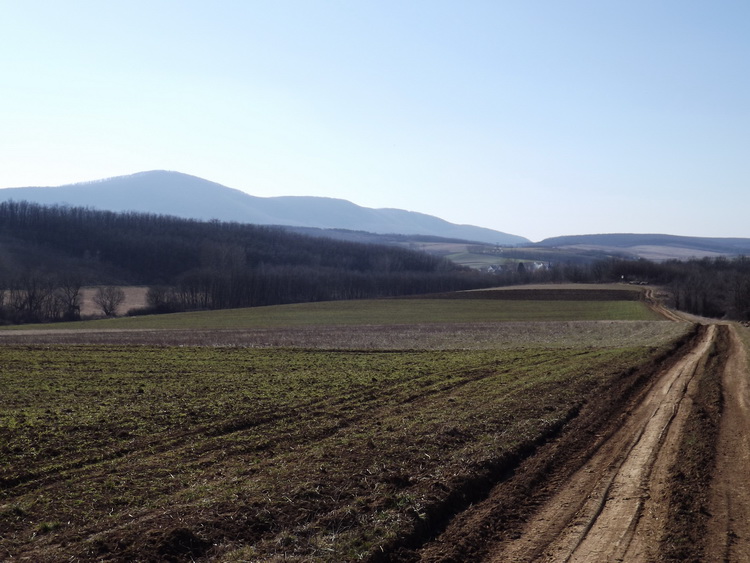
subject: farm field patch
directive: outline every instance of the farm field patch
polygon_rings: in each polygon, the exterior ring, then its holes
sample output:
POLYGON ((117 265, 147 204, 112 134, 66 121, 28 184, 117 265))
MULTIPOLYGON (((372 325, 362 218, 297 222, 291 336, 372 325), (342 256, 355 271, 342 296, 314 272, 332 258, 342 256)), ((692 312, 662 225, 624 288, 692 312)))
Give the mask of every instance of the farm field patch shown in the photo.
POLYGON ((563 433, 596 432, 596 420, 605 420, 625 389, 647 380, 650 372, 677 349, 693 329, 689 323, 664 322, 643 302, 605 288, 585 294, 556 287, 542 299, 503 298, 493 293, 427 298, 323 303, 118 319, 0 331, 0 454, 0 559, 59 560, 245 561, 250 560, 330 561, 395 560, 429 540, 444 523, 488 494, 490 487, 563 433))
POLYGON ((314 325, 291 327, 266 327, 223 329, 90 329, 68 330, 60 329, 0 331, 0 344, 69 345, 91 344, 106 345, 195 346, 269 348, 277 347, 334 350, 345 349, 368 350, 473 350, 492 349, 620 347, 649 346, 666 338, 676 338, 686 330, 684 324, 659 321, 557 321, 529 322, 510 321, 499 323, 434 323, 386 325, 314 325))
MULTIPOLYGON (((178 347, 63 345, 6 345, 0 357, 0 461, 0 558, 29 557, 37 561, 108 558, 112 560, 218 558, 233 560, 280 558, 335 561, 354 560, 407 544, 487 484, 556 432, 595 396, 636 366, 651 362, 673 344, 676 334, 667 330, 646 345, 623 347, 578 346, 565 348, 450 350, 333 350, 227 347, 178 347)), ((688 327, 674 323, 649 323, 665 327, 688 327)))
POLYGON ((463 323, 529 321, 632 320, 657 320, 661 318, 648 308, 645 303, 633 300, 561 300, 474 298, 459 299, 440 298, 396 299, 323 302, 213 311, 96 320, 83 322, 5 327, 5 330, 84 329, 219 329, 340 325, 394 325, 424 323, 463 323))

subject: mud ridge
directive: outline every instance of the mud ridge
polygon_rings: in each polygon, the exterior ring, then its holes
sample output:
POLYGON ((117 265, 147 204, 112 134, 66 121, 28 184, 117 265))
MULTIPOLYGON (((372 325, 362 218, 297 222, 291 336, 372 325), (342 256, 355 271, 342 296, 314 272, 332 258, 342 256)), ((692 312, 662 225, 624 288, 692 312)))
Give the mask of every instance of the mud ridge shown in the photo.
POLYGON ((382 551, 376 553, 368 560, 374 563, 397 561, 412 561, 415 555, 413 551, 443 532, 455 515, 461 513, 475 503, 485 499, 494 486, 512 477, 522 462, 534 454, 542 446, 557 437, 565 426, 578 415, 580 409, 574 408, 567 415, 536 440, 523 443, 515 450, 508 452, 474 472, 470 478, 450 487, 451 491, 440 504, 429 507, 426 511, 426 518, 410 532, 396 539, 391 545, 383 546, 382 551))

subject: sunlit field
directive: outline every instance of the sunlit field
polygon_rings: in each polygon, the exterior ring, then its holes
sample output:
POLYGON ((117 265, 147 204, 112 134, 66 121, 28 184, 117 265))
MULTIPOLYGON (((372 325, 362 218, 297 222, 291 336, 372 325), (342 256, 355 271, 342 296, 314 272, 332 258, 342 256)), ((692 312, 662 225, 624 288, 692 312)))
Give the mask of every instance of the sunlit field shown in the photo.
POLYGON ((354 561, 416 542, 424 530, 483 491, 484 486, 566 426, 592 396, 606 396, 621 377, 659 359, 690 329, 688 324, 661 322, 639 301, 546 301, 475 299, 407 299, 312 304, 120 319, 41 328, 2 331, 0 341, 0 499, 0 559, 229 560, 354 561))

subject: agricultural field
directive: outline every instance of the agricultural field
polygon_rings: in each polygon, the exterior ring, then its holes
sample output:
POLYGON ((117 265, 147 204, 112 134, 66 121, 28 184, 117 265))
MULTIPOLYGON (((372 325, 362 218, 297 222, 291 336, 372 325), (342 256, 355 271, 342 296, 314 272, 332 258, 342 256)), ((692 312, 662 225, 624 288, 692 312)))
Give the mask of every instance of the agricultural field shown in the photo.
POLYGON ((597 432, 597 415, 614 408, 630 385, 637 386, 687 338, 691 324, 659 321, 643 302, 631 300, 506 300, 488 297, 468 299, 426 299, 331 303, 123 319, 0 332, 0 560, 67 561, 269 561, 406 561, 462 510, 476 502, 540 448, 585 420, 584 432, 597 432))
POLYGON ((553 290, 538 288, 525 291, 511 288, 458 292, 413 298, 380 299, 308 303, 226 310, 130 317, 44 325, 2 327, 0 330, 99 330, 230 329, 347 325, 362 326, 374 325, 387 326, 410 324, 548 321, 663 320, 661 316, 651 310, 639 297, 642 293, 628 286, 605 286, 593 285, 584 289, 555 285, 553 290))

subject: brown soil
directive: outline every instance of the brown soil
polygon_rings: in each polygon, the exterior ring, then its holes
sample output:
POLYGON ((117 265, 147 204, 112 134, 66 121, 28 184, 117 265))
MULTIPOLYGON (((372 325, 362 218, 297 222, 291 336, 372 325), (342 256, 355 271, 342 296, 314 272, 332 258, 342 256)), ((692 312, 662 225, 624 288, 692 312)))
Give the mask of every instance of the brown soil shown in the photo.
MULTIPOLYGON (((638 378, 622 384, 632 392, 628 401, 612 404, 610 412, 603 413, 603 398, 592 398, 588 411, 601 413, 608 421, 583 430, 574 423, 560 438, 560 447, 548 446, 524 463, 515 475, 496 485, 487 498, 452 519, 443 532, 420 548, 395 559, 429 561, 555 562, 562 561, 750 561, 750 398, 746 350, 736 325, 704 325, 685 353, 655 372, 653 379, 638 391, 638 378), (717 393, 713 406, 704 396, 713 377, 717 393), (711 422, 711 408, 715 413, 715 422, 711 422)), ((586 419, 585 409, 579 418, 586 419)))
POLYGON ((562 534, 566 523, 575 523, 576 513, 585 508, 591 521, 602 507, 586 503, 589 494, 605 495, 615 489, 614 481, 618 472, 610 470, 610 464, 624 466, 627 457, 617 446, 633 451, 642 450, 632 433, 627 438, 622 435, 621 427, 645 434, 643 427, 654 414, 655 406, 635 415, 634 410, 651 395, 659 382, 694 354, 694 348, 705 346, 710 339, 707 330, 701 328, 674 350, 639 370, 626 373, 609 388, 590 397, 576 418, 572 420, 557 439, 541 448, 518 467, 514 474, 496 485, 487 498, 454 517, 442 533, 416 551, 402 553, 391 559, 406 561, 532 561, 541 557, 546 547, 562 534), (655 372, 663 372, 663 377, 653 378, 655 372))
MULTIPOLYGON (((750 388, 744 328, 727 324, 701 324, 673 350, 640 369, 630 371, 588 400, 553 437, 490 478, 473 481, 456 493, 455 502, 441 504, 442 514, 430 514, 430 526, 399 538, 371 558, 376 561, 457 562, 461 561, 520 562, 595 561, 750 561, 750 388), (716 400, 710 397, 710 382, 718 391, 716 400)), ((117 540, 133 546, 132 559, 173 561, 206 560, 212 544, 187 525, 199 517, 180 507, 178 523, 167 519, 167 514, 150 513, 129 533, 115 531, 99 543, 99 553, 88 553, 91 559, 116 560, 117 540), (151 529, 149 533, 137 535, 136 530, 151 529), (155 554, 151 559, 139 557, 145 553, 155 554)), ((232 513, 233 507, 217 509, 216 519, 240 540, 252 544, 265 531, 266 522, 232 513)), ((659 306, 651 292, 645 297, 657 311, 672 320, 684 322, 685 318, 659 306)), ((297 517, 301 507, 292 507, 288 518, 297 517)), ((410 476, 397 475, 393 478, 409 481, 410 476)), ((35 560, 55 560, 52 556, 35 560)))
POLYGON ((550 285, 543 287, 509 286, 508 288, 501 288, 432 294, 417 296, 408 296, 412 298, 472 299, 521 300, 579 301, 639 301, 644 294, 640 289, 625 285, 617 285, 613 284, 608 286, 575 287, 550 285))
POLYGON ((526 528, 518 540, 501 543, 489 559, 499 561, 614 561, 653 561, 656 557, 668 506, 669 470, 676 457, 679 436, 688 410, 685 405, 695 374, 706 357, 715 334, 715 327, 711 326, 688 354, 660 376, 651 390, 629 415, 620 428, 570 480, 526 528))
POLYGON ((88 329, 24 328, 0 331, 0 344, 132 345, 251 347, 255 348, 284 347, 327 349, 369 349, 386 350, 423 349, 427 350, 488 349, 530 347, 562 348, 579 347, 609 348, 616 347, 647 346, 677 338, 686 331, 684 326, 660 321, 549 321, 545 322, 459 323, 422 323, 395 325, 360 325, 354 330, 349 325, 326 325, 302 327, 266 327, 222 329, 88 329))
POLYGON ((723 410, 719 433, 716 464, 710 496, 708 532, 706 554, 706 561, 750 561, 750 464, 750 384, 746 362, 746 352, 744 343, 740 337, 738 328, 732 327, 731 349, 722 378, 723 390, 723 410))

